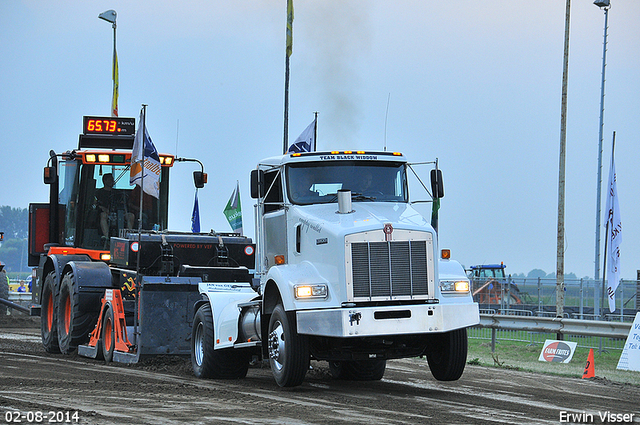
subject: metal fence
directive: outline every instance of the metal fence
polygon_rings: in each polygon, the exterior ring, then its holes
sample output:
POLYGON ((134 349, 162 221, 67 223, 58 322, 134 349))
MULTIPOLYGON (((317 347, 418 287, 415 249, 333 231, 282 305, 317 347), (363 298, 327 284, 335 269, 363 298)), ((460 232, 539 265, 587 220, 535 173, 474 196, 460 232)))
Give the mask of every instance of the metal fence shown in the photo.
POLYGON ((514 341, 525 342, 529 345, 542 345, 548 339, 556 339, 558 334, 562 334, 564 340, 575 342, 581 347, 603 350, 622 350, 631 327, 631 323, 570 319, 562 318, 540 317, 529 315, 520 315, 498 314, 483 312, 481 316, 481 322, 478 326, 468 329, 469 338, 491 340, 492 353, 495 349, 495 345, 501 341, 514 341))
MULTIPOLYGON (((602 303, 602 281, 595 281, 591 279, 583 278, 581 279, 565 279, 565 290, 564 317, 572 318, 604 320, 633 321, 636 311, 640 311, 640 301, 638 300, 640 291, 640 282, 635 280, 621 280, 616 292, 616 310, 613 314, 609 312, 608 304, 606 299, 602 303)), ((500 286, 499 304, 484 305, 480 307, 506 311, 528 311, 538 316, 545 316, 556 317, 556 287, 557 283, 555 278, 516 278, 508 276, 505 283, 500 286), (511 293, 518 296, 512 298, 511 293), (516 298, 520 302, 515 302, 516 298)), ((474 288, 479 286, 474 281, 474 288)))

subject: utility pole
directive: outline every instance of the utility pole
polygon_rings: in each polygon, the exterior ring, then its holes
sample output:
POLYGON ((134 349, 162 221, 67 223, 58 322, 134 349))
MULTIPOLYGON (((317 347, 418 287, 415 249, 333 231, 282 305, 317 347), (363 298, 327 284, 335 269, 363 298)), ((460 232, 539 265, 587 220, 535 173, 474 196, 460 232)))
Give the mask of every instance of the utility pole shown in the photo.
MULTIPOLYGON (((570 0, 566 0, 565 30, 562 87, 561 122, 559 168, 558 201, 557 240, 557 266, 556 277, 557 281, 556 290, 556 317, 562 317, 564 312, 564 228, 565 204, 565 173, 566 151, 566 126, 567 104, 567 91, 568 69, 570 16, 570 0)), ((557 337, 559 340, 563 339, 563 335, 558 333, 557 337)))

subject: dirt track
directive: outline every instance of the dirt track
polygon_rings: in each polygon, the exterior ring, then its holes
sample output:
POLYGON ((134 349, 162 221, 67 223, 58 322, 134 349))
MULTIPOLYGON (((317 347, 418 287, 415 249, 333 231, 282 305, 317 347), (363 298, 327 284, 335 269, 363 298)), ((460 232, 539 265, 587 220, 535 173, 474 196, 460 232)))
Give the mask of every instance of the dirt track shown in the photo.
MULTIPOLYGON (((487 424, 506 423, 529 424, 558 424, 564 415, 587 413, 593 415, 592 423, 603 423, 598 413, 634 414, 633 421, 640 422, 640 387, 617 384, 601 379, 586 380, 540 375, 501 369, 468 366, 458 382, 444 383, 433 380, 425 360, 416 359, 389 361, 383 381, 362 383, 332 380, 325 363, 314 362, 303 385, 293 389, 280 389, 275 383, 268 368, 257 366, 250 369, 246 379, 230 381, 197 380, 192 374, 189 361, 179 358, 159 358, 132 366, 105 363, 76 356, 50 355, 43 350, 37 328, 27 321, 11 322, 0 319, 0 423, 11 417, 32 412, 78 412, 78 423, 87 424, 332 424, 365 423, 369 424, 444 423, 487 424)), ((25 415, 21 423, 28 423, 25 415)))

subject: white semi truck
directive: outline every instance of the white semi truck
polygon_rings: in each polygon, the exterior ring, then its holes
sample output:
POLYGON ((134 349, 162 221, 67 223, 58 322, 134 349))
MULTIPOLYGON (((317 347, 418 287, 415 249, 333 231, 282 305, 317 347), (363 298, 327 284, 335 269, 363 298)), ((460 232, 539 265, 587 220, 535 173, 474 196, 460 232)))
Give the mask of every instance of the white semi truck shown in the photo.
MULTIPOLYGON (((408 186, 409 165, 402 153, 334 151, 288 154, 263 160, 251 174, 251 195, 256 201, 256 262, 254 283, 200 283, 201 299, 195 306, 192 339, 192 362, 195 375, 204 378, 239 378, 245 376, 251 360, 268 359, 276 382, 283 387, 297 386, 303 382, 311 360, 328 361, 331 374, 338 379, 377 380, 382 379, 388 359, 426 356, 432 375, 439 380, 457 380, 463 374, 467 353, 467 327, 480 323, 478 304, 473 302, 468 279, 462 266, 447 255, 439 255, 437 232, 409 201, 408 186)), ((444 195, 441 172, 436 168, 431 171, 431 194, 433 202, 444 195)))

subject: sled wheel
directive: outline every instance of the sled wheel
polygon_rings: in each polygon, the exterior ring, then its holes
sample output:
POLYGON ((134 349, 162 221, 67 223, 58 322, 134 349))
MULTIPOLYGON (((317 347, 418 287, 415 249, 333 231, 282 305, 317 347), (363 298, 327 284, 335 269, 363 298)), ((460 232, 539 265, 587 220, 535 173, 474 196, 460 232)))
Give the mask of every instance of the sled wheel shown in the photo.
POLYGON ((114 316, 113 310, 109 304, 105 309, 103 316, 102 331, 101 340, 102 338, 102 353, 105 361, 108 363, 112 361, 115 347, 115 339, 114 316))

